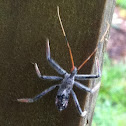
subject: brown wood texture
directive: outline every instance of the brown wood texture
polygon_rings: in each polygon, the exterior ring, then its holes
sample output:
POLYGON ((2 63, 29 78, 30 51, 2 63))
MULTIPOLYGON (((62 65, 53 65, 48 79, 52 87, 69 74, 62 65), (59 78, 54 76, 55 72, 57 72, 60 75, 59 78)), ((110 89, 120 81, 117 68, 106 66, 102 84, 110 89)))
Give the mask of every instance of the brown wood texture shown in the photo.
MULTIPOLYGON (((102 15, 101 24, 100 24, 101 26, 99 32, 97 44, 98 46, 98 50, 95 57, 97 57, 98 58, 100 62, 100 67, 102 72, 102 67, 104 62, 103 58, 105 50, 106 52, 106 47, 107 41, 109 38, 109 30, 108 28, 107 34, 106 34, 104 39, 102 39, 103 35, 104 35, 106 31, 108 26, 107 24, 109 23, 110 27, 111 25, 112 18, 115 6, 115 0, 106 0, 104 4, 102 15), (103 40, 102 42, 101 39, 103 40)), ((87 95, 85 102, 85 108, 87 108, 88 112, 87 118, 81 119, 80 122, 80 126, 91 126, 94 112, 96 102, 98 94, 99 91, 96 92, 96 93, 92 95, 90 94, 87 95)), ((95 84, 101 83, 99 78, 95 80, 89 81, 89 87, 93 88, 95 84)), ((94 63, 93 66, 92 73, 96 73, 96 68, 94 63)))
MULTIPOLYGON (((57 90, 52 91, 41 99, 36 102, 31 104, 19 103, 15 100, 18 98, 27 97, 32 97, 41 92, 52 85, 59 83, 60 82, 44 81, 38 78, 36 74, 33 66, 31 62, 37 62, 42 74, 47 75, 58 75, 49 65, 46 59, 45 51, 46 37, 50 39, 51 54, 54 60, 66 70, 70 73, 71 65, 68 49, 61 30, 57 15, 57 4, 60 8, 60 13, 62 20, 72 51, 75 63, 77 67, 81 64, 83 60, 87 58, 96 47, 106 28, 106 24, 105 21, 111 22, 112 16, 115 0, 79 0, 81 1, 73 0, 66 0, 68 1, 60 0, 36 0, 32 1, 28 0, 5 0, 0 2, 0 125, 3 126, 80 126, 91 125, 93 114, 97 93, 93 96, 74 87, 74 91, 76 92, 78 99, 82 108, 88 110, 88 115, 84 118, 80 117, 75 106, 72 98, 70 98, 69 104, 67 109, 61 112, 58 111, 55 105, 55 98, 57 90)), ((89 74, 92 72, 96 73, 95 65, 93 65, 94 57, 93 56, 78 73, 89 74), (94 66, 94 68, 92 71, 92 66, 94 66)), ((102 69, 103 49, 104 43, 100 43, 98 51, 96 55, 100 60, 100 64, 102 69)), ((90 87, 99 82, 100 80, 97 79, 89 82, 85 81, 81 82, 85 85, 90 85, 90 87)))

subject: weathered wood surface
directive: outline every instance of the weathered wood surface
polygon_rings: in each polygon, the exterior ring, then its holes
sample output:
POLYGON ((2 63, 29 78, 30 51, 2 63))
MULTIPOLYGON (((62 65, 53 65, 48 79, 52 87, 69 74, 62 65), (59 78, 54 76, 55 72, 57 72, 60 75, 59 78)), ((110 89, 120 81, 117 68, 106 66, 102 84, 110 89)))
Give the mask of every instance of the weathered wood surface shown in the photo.
MULTIPOLYGON (((55 98, 57 89, 51 92, 40 100, 32 104, 27 104, 19 103, 15 100, 18 98, 27 97, 32 97, 39 93, 50 86, 58 82, 52 82, 40 80, 36 75, 34 68, 31 62, 37 62, 42 73, 46 75, 58 75, 48 64, 46 60, 45 52, 46 38, 48 37, 50 40, 51 52, 52 56, 62 67, 68 71, 70 71, 71 65, 69 54, 60 26, 58 19, 57 14, 56 6, 59 5, 60 9, 61 18, 72 50, 76 66, 79 66, 82 62, 85 59, 89 56, 96 46, 98 42, 103 34, 106 28, 105 20, 111 23, 112 16, 115 0, 82 0, 84 1, 70 0, 65 1, 63 0, 58 1, 56 0, 50 1, 44 0, 37 0, 35 1, 25 0, 16 1, 18 0, 0 1, 0 125, 5 126, 38 126, 42 125, 49 126, 78 126, 91 125, 91 122, 95 104, 97 93, 93 96, 88 94, 86 98, 86 93, 76 88, 74 88, 79 100, 81 107, 86 109, 89 113, 84 119, 79 116, 73 101, 70 97, 69 105, 67 109, 62 112, 58 111, 55 106, 55 98)), ((80 73, 90 74, 92 69, 93 62, 93 58, 80 70, 79 74, 80 73)), ((103 52, 103 43, 101 43, 96 55, 100 60, 100 64, 102 64, 103 52)), ((94 87, 91 84, 99 82, 100 80, 90 81, 90 87, 94 87)), ((88 85, 88 81, 84 81, 83 84, 88 85)), ((93 71, 95 72, 95 67, 93 71)))

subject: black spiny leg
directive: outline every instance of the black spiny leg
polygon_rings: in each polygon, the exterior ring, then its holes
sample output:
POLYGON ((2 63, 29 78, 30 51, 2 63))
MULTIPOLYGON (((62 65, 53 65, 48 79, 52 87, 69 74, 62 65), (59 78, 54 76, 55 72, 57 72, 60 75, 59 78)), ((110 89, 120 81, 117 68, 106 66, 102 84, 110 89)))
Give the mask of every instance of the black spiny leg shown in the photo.
POLYGON ((44 80, 62 80, 64 78, 57 76, 46 76, 44 75, 42 76, 39 69, 37 64, 35 63, 34 62, 35 69, 38 76, 40 78, 44 80))
POLYGON ((25 98, 17 99, 18 103, 19 102, 31 103, 36 101, 45 95, 49 92, 53 90, 54 89, 60 85, 55 85, 53 86, 52 86, 49 88, 45 90, 38 95, 32 98, 25 98))
POLYGON ((72 90, 71 89, 71 94, 72 94, 75 105, 76 106, 79 113, 83 118, 86 114, 88 112, 86 111, 82 111, 82 110, 79 103, 76 95, 74 91, 72 90))
POLYGON ((93 94, 95 92, 99 89, 100 85, 100 83, 99 83, 96 85, 95 85, 93 89, 91 89, 76 81, 74 83, 76 87, 77 87, 82 90, 84 90, 93 94))
POLYGON ((46 52, 46 57, 51 66, 61 75, 65 75, 67 72, 62 68, 51 58, 50 53, 49 39, 47 39, 46 52))
POLYGON ((96 59, 96 65, 98 73, 99 74, 93 75, 87 75, 79 74, 75 75, 75 79, 78 80, 85 80, 97 78, 101 77, 101 73, 99 65, 99 62, 97 58, 96 59))

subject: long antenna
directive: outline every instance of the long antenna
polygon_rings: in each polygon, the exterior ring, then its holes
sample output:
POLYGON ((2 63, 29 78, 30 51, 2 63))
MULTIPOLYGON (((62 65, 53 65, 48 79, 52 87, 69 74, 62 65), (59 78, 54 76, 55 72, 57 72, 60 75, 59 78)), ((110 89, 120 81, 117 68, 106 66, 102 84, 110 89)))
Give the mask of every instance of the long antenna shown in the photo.
POLYGON ((104 33, 100 41, 100 42, 104 42, 103 41, 110 27, 110 25, 106 20, 107 26, 106 31, 104 33))
MULTIPOLYGON (((86 64, 88 60, 94 55, 97 50, 97 46, 95 49, 85 61, 78 67, 78 72, 85 64, 85 62, 86 64)), ((100 42, 104 42, 103 41, 110 27, 109 23, 107 21, 106 24, 107 22, 107 26, 106 30, 103 35, 100 41, 100 42)))
POLYGON ((95 49, 85 61, 79 66, 77 70, 79 71, 85 64, 86 62, 87 64, 87 62, 95 53, 97 49, 97 46, 95 49))
POLYGON ((67 43, 67 44, 69 51, 72 64, 72 66, 71 73, 75 67, 74 64, 74 62, 71 49, 68 41, 66 35, 65 30, 64 30, 62 22, 60 17, 59 10, 59 6, 57 6, 57 11, 59 20, 63 34, 67 43))

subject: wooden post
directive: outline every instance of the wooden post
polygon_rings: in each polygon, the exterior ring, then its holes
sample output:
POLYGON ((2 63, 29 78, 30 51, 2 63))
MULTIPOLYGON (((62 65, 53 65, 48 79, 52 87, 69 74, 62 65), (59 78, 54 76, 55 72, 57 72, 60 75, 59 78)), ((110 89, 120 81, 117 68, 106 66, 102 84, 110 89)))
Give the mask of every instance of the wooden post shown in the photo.
MULTIPOLYGON (((19 103, 15 100, 18 98, 27 97, 32 97, 54 84, 61 83, 57 82, 44 81, 39 79, 36 74, 33 66, 30 62, 34 62, 38 63, 40 69, 42 74, 49 75, 58 75, 49 65, 46 60, 45 51, 46 42, 46 38, 50 39, 51 54, 54 60, 66 70, 70 73, 71 64, 68 49, 61 30, 57 15, 57 4, 60 8, 60 12, 62 20, 72 51, 75 63, 77 67, 81 64, 83 60, 87 58, 95 48, 98 44, 99 46, 96 55, 100 61, 100 65, 102 69, 103 54, 105 46, 104 40, 101 44, 99 41, 104 33, 107 26, 105 22, 111 23, 112 16, 115 4, 115 0, 84 0, 82 1, 72 0, 63 1, 65 0, 41 1, 37 0, 32 1, 26 0, 28 1, 20 0, 21 1, 14 0, 2 1, 0 4, 1 11, 0 16, 0 22, 1 26, 0 31, 1 38, 0 51, 0 102, 0 125, 21 126, 38 126, 42 125, 49 126, 84 126, 91 125, 96 99, 98 92, 93 95, 87 94, 74 87, 74 90, 76 93, 81 106, 81 108, 85 109, 89 112, 85 118, 80 117, 77 111, 72 98, 70 98, 69 104, 67 109, 61 112, 59 112, 55 106, 55 98, 57 90, 52 91, 47 95, 40 100, 34 103, 30 104, 19 103)), ((94 63, 94 56, 78 73, 86 74, 95 73, 96 69, 94 63)), ((100 79, 89 81, 89 87, 93 88, 94 84, 101 82, 100 79)), ((88 86, 88 81, 82 81, 83 84, 88 86)))
MULTIPOLYGON (((96 57, 100 57, 98 58, 100 62, 101 69, 102 71, 103 62, 103 58, 104 52, 106 49, 106 47, 107 41, 109 37, 109 29, 106 28, 108 27, 107 22, 111 25, 112 18, 115 6, 115 0, 109 1, 110 0, 106 0, 104 4, 104 6, 101 19, 101 24, 100 24, 101 26, 99 32, 98 38, 98 42, 97 44, 99 47, 98 51, 96 55, 96 57), (102 37, 104 36, 105 35, 104 41, 102 37), (106 30, 107 30, 108 30, 107 32, 106 30)), ((85 118, 86 119, 81 119, 80 122, 80 126, 91 126, 94 112, 96 101, 98 93, 98 91, 93 95, 91 95, 89 94, 86 99, 85 104, 85 108, 87 108, 89 115, 88 114, 87 119, 85 118)), ((91 88, 95 86, 92 85, 96 84, 101 83, 100 80, 101 79, 97 79, 94 81, 95 80, 89 81, 89 84, 91 88)), ((94 64, 93 68, 92 73, 96 73, 96 68, 94 63, 93 66, 94 64)))

